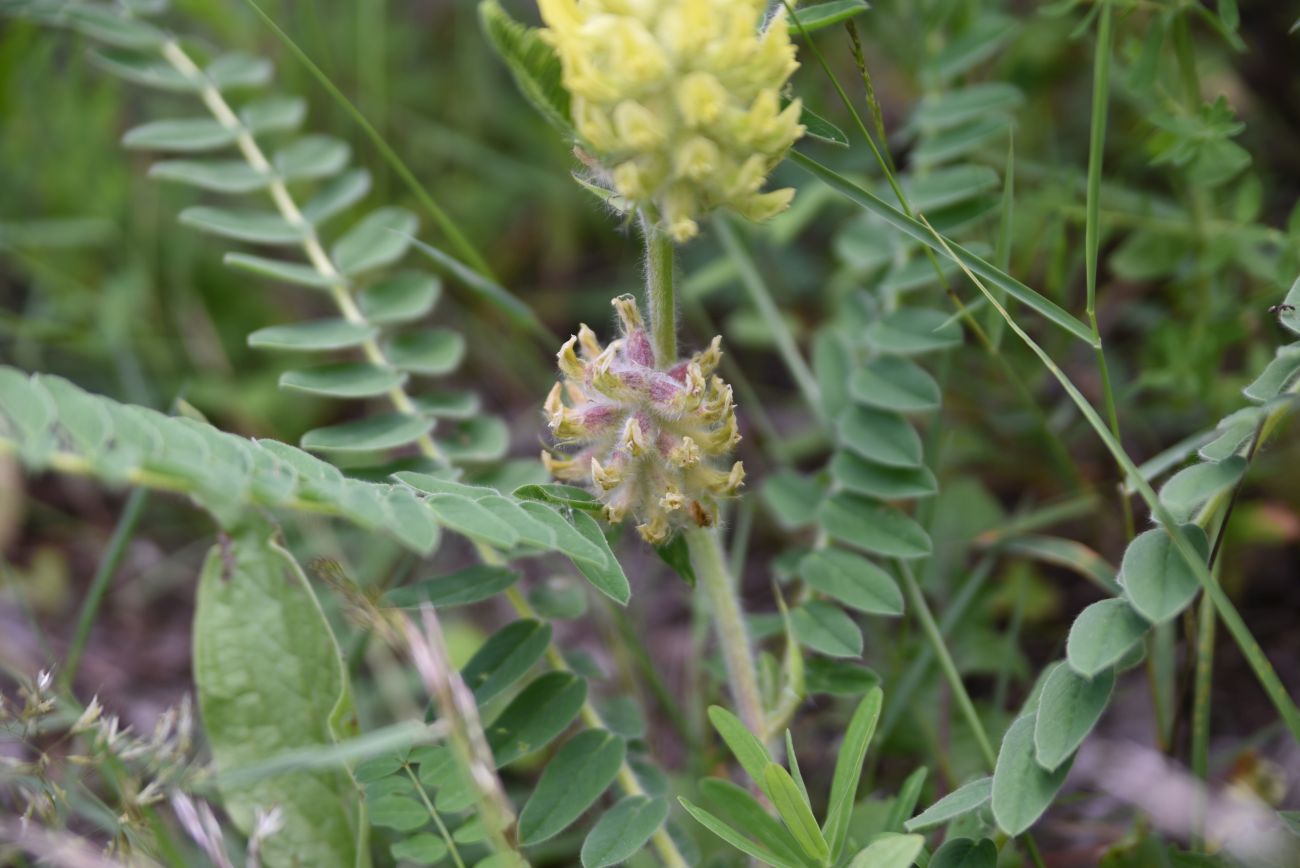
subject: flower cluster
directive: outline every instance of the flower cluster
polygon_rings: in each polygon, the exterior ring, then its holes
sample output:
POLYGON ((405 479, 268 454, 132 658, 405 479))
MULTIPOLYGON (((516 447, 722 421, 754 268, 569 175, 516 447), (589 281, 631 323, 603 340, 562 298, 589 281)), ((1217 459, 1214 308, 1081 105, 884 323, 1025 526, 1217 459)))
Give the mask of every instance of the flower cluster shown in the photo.
POLYGON ((787 208, 794 189, 759 192, 768 174, 805 128, 799 124, 801 105, 797 98, 782 108, 781 91, 798 65, 783 7, 764 22, 766 0, 538 0, 549 40, 561 61, 564 85, 571 95, 572 115, 579 137, 608 174, 612 189, 642 210, 680 243, 698 233, 697 217, 725 206, 752 220, 763 220, 787 208))
POLYGON ((603 348, 586 324, 561 347, 557 361, 565 379, 555 385, 545 403, 550 428, 563 453, 543 452, 542 459, 552 474, 562 480, 588 485, 604 504, 607 520, 616 523, 633 516, 644 540, 661 544, 679 527, 712 525, 716 520, 717 499, 734 495, 745 477, 742 463, 719 466, 739 441, 731 387, 713 373, 721 358, 720 339, 716 336, 706 350, 666 367, 659 366, 639 310, 632 296, 622 296, 612 301, 622 325, 623 336, 603 348))

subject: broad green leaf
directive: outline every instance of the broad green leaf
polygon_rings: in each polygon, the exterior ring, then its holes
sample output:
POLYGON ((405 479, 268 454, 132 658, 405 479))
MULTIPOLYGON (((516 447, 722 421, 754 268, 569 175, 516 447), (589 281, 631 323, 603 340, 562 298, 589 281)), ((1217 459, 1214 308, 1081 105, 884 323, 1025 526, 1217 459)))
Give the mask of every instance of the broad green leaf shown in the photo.
POLYGON ((1000 82, 988 82, 955 89, 946 89, 923 97, 917 105, 912 117, 912 123, 922 130, 935 131, 958 125, 970 120, 996 113, 1010 113, 1019 108, 1024 100, 1022 92, 1012 84, 1000 82))
POLYGON ((843 696, 860 696, 873 687, 879 685, 881 679, 878 674, 866 667, 839 660, 816 656, 805 661, 805 681, 807 692, 813 694, 822 693, 843 696))
MULTIPOLYGON (((1190 604, 1200 589, 1200 583, 1192 569, 1176 548, 1168 532, 1161 527, 1143 532, 1131 542, 1125 552, 1121 564, 1119 581, 1123 585, 1125 597, 1136 612, 1152 623, 1161 623, 1174 617, 1190 604)), ((1209 543, 1204 531, 1197 525, 1187 524, 1178 529, 1204 558, 1208 557, 1209 543)))
POLYGON ((599 512, 602 508, 601 502, 587 490, 579 487, 555 483, 521 485, 512 493, 518 498, 556 504, 592 512, 599 512))
POLYGON ((824 328, 815 335, 812 348, 812 365, 819 387, 822 405, 828 418, 838 418, 849 405, 851 398, 848 387, 849 379, 855 365, 853 354, 846 340, 837 332, 824 328))
POLYGON ((968 31, 949 42, 930 64, 931 71, 941 81, 948 81, 966 72, 996 54, 1001 48, 1019 29, 1018 23, 1013 19, 998 14, 986 13, 976 18, 968 31))
POLYGON ((459 465, 477 463, 493 462, 503 457, 509 449, 509 430, 501 418, 494 416, 475 416, 441 428, 438 445, 449 462, 459 465))
POLYGON ((551 672, 537 678, 515 697, 485 731, 498 768, 545 746, 565 730, 578 714, 586 698, 587 689, 585 680, 570 672, 551 672))
POLYGON ((936 802, 920 814, 904 823, 906 831, 911 832, 925 830, 949 822, 978 808, 990 800, 992 791, 992 777, 983 777, 965 784, 936 802))
POLYGON ((380 325, 403 323, 421 319, 432 310, 441 294, 442 285, 439 278, 419 272, 402 272, 379 281, 363 290, 358 297, 358 304, 368 322, 380 325))
POLYGON ((1009 835, 1018 836, 1031 827, 1048 807, 1064 782, 1072 763, 1072 758, 1050 772, 1039 765, 1034 756, 1035 715, 1027 715, 1015 720, 1004 736, 994 772, 991 798, 993 814, 1000 828, 1009 835))
POLYGON ((142 55, 134 51, 111 49, 102 51, 90 51, 91 60, 101 68, 130 82, 165 91, 193 93, 199 91, 204 84, 200 77, 192 78, 177 70, 169 63, 160 57, 142 55))
POLYGON ((1199 447, 1197 453, 1202 460, 1209 462, 1220 462, 1244 451, 1254 436, 1257 427, 1265 411, 1260 407, 1246 407, 1220 420, 1216 428, 1217 436, 1212 440, 1199 447))
MULTIPOLYGON (((999 177, 995 171, 985 166, 964 164, 938 169, 910 179, 908 183, 909 202, 915 210, 931 213, 973 199, 997 189, 1000 185, 999 177)), ((923 259, 915 259, 916 263, 927 266, 933 275, 933 267, 923 259)))
POLYGON ((795 9, 795 20, 790 22, 789 27, 792 35, 797 35, 802 31, 811 32, 838 24, 864 12, 870 8, 864 0, 828 0, 828 1, 795 9))
POLYGON ((526 27, 516 21, 494 0, 485 0, 479 4, 480 21, 489 41, 508 68, 521 92, 532 106, 569 140, 577 139, 570 120, 570 97, 563 85, 561 64, 553 49, 542 37, 538 29, 526 27))
MULTIPOLYGON (((847 148, 850 144, 846 134, 831 122, 810 109, 807 105, 802 104, 800 114, 800 123, 805 127, 805 136, 816 139, 841 147, 847 148)), ((783 109, 788 103, 783 96, 783 109)), ((861 2, 861 0, 849 0, 849 2, 861 2)))
POLYGON ((1035 719, 1034 739, 1036 761, 1046 770, 1053 771, 1069 759, 1099 720, 1109 701, 1114 685, 1114 670, 1107 669, 1091 678, 1085 678, 1067 666, 1056 666, 1046 680, 1039 697, 1035 719))
POLYGON ((229 53, 221 56, 208 65, 204 72, 210 83, 221 91, 256 88, 266 85, 271 80, 273 73, 273 66, 269 60, 240 53, 229 53))
POLYGON ((60 441, 72 450, 92 460, 96 460, 108 445, 113 434, 112 420, 104 404, 98 397, 84 391, 63 378, 50 375, 37 375, 37 380, 52 399, 57 416, 56 430, 59 434, 60 441))
POLYGON ((446 857, 448 849, 443 839, 438 835, 426 832, 405 837, 390 846, 390 852, 394 859, 422 865, 436 865, 446 857))
MULTIPOLYGON (((1024 304, 1089 345, 1093 342, 1090 328, 1058 305, 960 245, 945 239, 942 244, 924 224, 898 210, 879 197, 801 153, 794 150, 788 158, 845 197, 884 220, 891 226, 931 249, 942 257, 956 257, 977 276, 1024 304)), ((930 335, 932 341, 946 335, 945 343, 960 339, 960 326, 941 315, 951 328, 940 335, 930 335)), ((891 338, 886 334, 884 344, 907 342, 891 338)), ((881 336, 881 329, 877 329, 877 341, 881 336)))
POLYGON ((622 765, 626 750, 624 740, 606 730, 592 729, 581 732, 565 743, 548 765, 520 814, 518 826, 520 843, 527 846, 549 839, 565 829, 593 804, 612 783, 622 765))
POLYGON ((306 100, 299 97, 278 95, 259 98, 250 102, 240 109, 239 116, 244 126, 255 135, 273 132, 289 132, 297 129, 306 117, 307 109, 306 100))
POLYGON ((166 120, 151 122, 131 129, 123 136, 122 143, 127 149, 143 149, 179 152, 201 152, 224 147, 234 142, 238 133, 237 129, 229 128, 212 118, 196 118, 192 119, 166 120))
POLYGON ((721 839, 750 857, 775 868, 805 868, 800 863, 788 860, 774 853, 767 847, 753 841, 712 814, 683 797, 679 797, 678 801, 695 820, 721 839))
POLYGON ((519 502, 503 496, 495 494, 477 498, 476 502, 482 507, 512 528, 518 536, 520 543, 542 549, 555 549, 556 537, 550 527, 540 522, 529 513, 523 510, 519 502))
POLYGON ((947 314, 927 308, 902 307, 868 324, 864 333, 864 341, 878 353, 896 355, 920 355, 954 347, 960 345, 962 337, 960 325, 947 314))
POLYGON ((697 580, 693 565, 690 556, 689 547, 683 534, 678 533, 673 535, 667 543, 656 545, 655 550, 660 557, 689 587, 694 588, 697 580))
POLYGON ((597 707, 606 728, 628 742, 644 738, 647 730, 647 722, 638 702, 630 696, 613 696, 598 702, 597 707))
POLYGON ((839 493, 824 503, 819 513, 819 521, 827 533, 834 539, 852 547, 882 556, 909 559, 924 557, 931 553, 931 540, 922 527, 908 516, 892 507, 854 494, 839 493))
POLYGON ((353 276, 388 266, 401 258, 410 246, 411 236, 418 230, 418 220, 414 214, 404 209, 389 207, 372 212, 340 239, 331 249, 332 258, 337 269, 345 275, 353 276))
MULTIPOLYGON (((255 522, 210 550, 200 578, 194 630, 194 674, 205 733, 217 770, 227 771, 260 763, 287 752, 332 746, 342 734, 343 721, 352 715, 350 694, 339 650, 307 580, 289 554, 270 540, 270 528, 255 522)), ((263 843, 263 861, 267 866, 353 866, 356 847, 354 786, 345 773, 332 769, 288 772, 242 786, 220 785, 223 806, 242 833, 252 834, 256 808, 279 808, 285 826, 263 843)))
POLYGON ((1072 624, 1067 642, 1067 657, 1070 667, 1085 677, 1092 677, 1112 666, 1143 638, 1151 627, 1125 600, 1116 598, 1099 601, 1084 609, 1072 624))
POLYGON ((611 810, 604 814, 587 835, 581 850, 582 868, 605 868, 624 862, 638 852, 655 832, 662 826, 668 815, 667 800, 641 795, 623 797, 611 810))
POLYGON ((370 192, 372 181, 370 173, 364 169, 354 169, 343 173, 326 182, 320 191, 302 207, 303 217, 313 225, 319 226, 360 202, 370 192))
POLYGON ((475 416, 481 408, 481 400, 477 392, 467 390, 465 391, 439 391, 423 392, 413 400, 417 410, 423 414, 436 418, 462 420, 475 416))
POLYGON ((843 852, 867 750, 878 723, 884 696, 879 687, 873 687, 866 694, 856 708, 845 731, 844 739, 839 749, 833 774, 823 830, 832 860, 838 860, 843 852))
POLYGON ((881 464, 892 467, 915 468, 922 464, 922 445, 919 435, 907 420, 896 413, 859 406, 854 406, 840 415, 837 425, 838 437, 843 446, 863 458, 881 464))
POLYGON ((925 370, 908 359, 896 356, 881 356, 869 362, 854 373, 850 380, 850 392, 856 401, 881 409, 907 413, 928 411, 938 407, 941 399, 939 387, 925 370))
POLYGON ((13 368, 0 367, 0 426, 6 426, 18 443, 24 460, 39 465, 43 464, 46 454, 56 446, 53 438, 46 435, 57 419, 57 407, 52 397, 38 382, 13 368))
POLYGON ((167 41, 167 34, 148 22, 124 15, 111 8, 87 4, 66 4, 65 12, 72 27, 80 33, 107 44, 126 49, 145 50, 157 50, 167 41))
POLYGON ((432 419, 398 413, 391 413, 365 417, 349 422, 312 430, 304 434, 300 444, 303 449, 319 452, 364 452, 388 450, 407 445, 430 433, 435 425, 432 419))
POLYGON ((1300 372, 1300 343, 1279 347, 1274 359, 1269 363, 1257 379, 1242 391, 1247 397, 1258 402, 1267 402, 1277 397, 1292 386, 1300 372))
POLYGON ((287 245, 300 243, 304 237, 301 229, 290 224, 278 214, 258 211, 238 211, 202 206, 195 206, 183 210, 179 216, 181 222, 200 230, 222 237, 255 244, 276 245, 287 245))
POLYGON ((838 606, 827 602, 813 600, 804 603, 793 610, 790 615, 792 629, 799 642, 814 651, 828 656, 844 658, 861 657, 863 642, 861 631, 851 617, 838 606))
POLYGON ((824 495, 824 485, 816 479, 793 471, 779 470, 768 476, 761 489, 761 498, 781 527, 788 530, 797 530, 813 524, 817 507, 824 495))
POLYGON ((859 852, 849 864, 849 868, 908 868, 913 865, 924 846, 925 840, 923 836, 910 834, 890 833, 881 833, 865 849, 859 852))
POLYGON ((1161 502, 1178 522, 1189 522, 1194 520, 1199 509, 1216 497, 1230 490, 1241 478, 1247 467, 1246 457, 1238 455, 1232 455, 1216 463, 1198 463, 1183 469, 1169 479, 1160 489, 1159 496, 1161 502))
POLYGON ((270 174, 256 170, 243 161, 225 160, 169 160, 156 163, 149 170, 149 178, 188 184, 206 191, 234 194, 246 193, 260 190, 268 186, 273 178, 270 174))
POLYGON ((406 546, 424 555, 430 554, 437 546, 442 531, 422 503, 410 492, 399 486, 389 488, 384 498, 385 510, 388 520, 384 522, 383 529, 394 536, 406 546))
POLYGON ((829 847, 804 796, 786 769, 777 763, 769 762, 764 771, 765 789, 779 815, 795 840, 806 854, 816 860, 823 861, 829 856, 829 847))
POLYGON ((425 502, 441 523, 458 532, 500 548, 508 549, 519 543, 519 535, 514 529, 486 509, 467 497, 453 494, 441 494, 428 497, 425 502))
POLYGON ((881 500, 915 499, 932 496, 938 492, 938 483, 933 473, 923 465, 915 467, 893 467, 871 462, 850 451, 840 450, 835 453, 828 468, 830 475, 837 485, 847 491, 881 500))
POLYGON ((307 135, 274 152, 272 162, 278 175, 287 182, 331 177, 346 167, 351 154, 350 146, 344 141, 328 135, 307 135))
POLYGON ((607 569, 611 556, 607 550, 590 541, 555 509, 545 503, 525 501, 520 504, 521 508, 533 518, 550 529, 554 535, 556 549, 572 559, 576 564, 580 562, 594 569, 603 570, 607 569))
POLYGON ((252 332, 247 339, 250 347, 290 351, 325 351, 354 347, 375 336, 378 330, 374 327, 363 323, 355 323, 340 318, 316 320, 268 327, 252 332))
POLYGON ((1011 125, 1010 117, 994 114, 980 117, 942 131, 923 140, 913 151, 913 157, 919 165, 927 168, 962 158, 968 157, 992 142, 1002 139, 1007 133, 1011 125))
POLYGON ((598 590, 619 604, 625 606, 630 598, 631 591, 629 582, 617 558, 609 548, 605 537, 596 521, 587 512, 577 511, 572 514, 573 526, 584 538, 594 546, 601 549, 605 557, 605 564, 600 567, 583 560, 575 560, 575 564, 587 580, 598 590))
POLYGON ((984 838, 977 842, 968 838, 960 837, 946 840, 932 858, 928 868, 996 868, 998 859, 998 850, 993 840, 984 838))
POLYGON ((484 564, 476 564, 450 574, 391 589, 383 597, 385 605, 403 608, 416 608, 427 603, 437 608, 470 604, 489 598, 511 586, 519 580, 519 574, 506 567, 484 564))
POLYGON ((551 640, 552 632, 550 625, 533 620, 520 620, 507 625, 488 639, 462 668, 461 675, 465 683, 473 692, 476 700, 481 705, 489 701, 517 681, 542 658, 551 640))
POLYGON ((548 620, 572 620, 582 617, 588 610, 588 595, 585 588, 564 578, 557 577, 531 588, 528 598, 537 614, 548 620))
POLYGON ((413 797, 394 793, 367 802, 368 818, 372 824, 402 832, 409 832, 422 827, 430 822, 430 815, 426 807, 413 797))
POLYGON ((390 364, 397 369, 420 375, 437 376, 449 373, 457 368, 465 355, 466 344, 465 339, 460 333, 449 329, 429 329, 422 331, 407 333, 394 338, 386 345, 386 354, 390 364))
POLYGON ((901 615, 904 607, 902 594, 893 578, 869 560, 843 550, 828 548, 815 551, 804 557, 799 566, 800 574, 809 585, 846 605, 867 613, 887 615, 901 615))
POLYGON ((279 381, 280 387, 318 395, 341 398, 362 398, 380 396, 404 383, 404 376, 398 372, 377 367, 364 363, 342 362, 299 371, 288 371, 282 374, 279 381))
POLYGON ((235 269, 254 273, 271 279, 308 287, 321 288, 330 286, 334 279, 321 274, 312 266, 241 253, 227 253, 223 260, 225 264, 235 269))
POLYGON ((719 706, 709 706, 708 717, 713 726, 752 781, 761 788, 765 788, 765 769, 772 760, 759 738, 747 728, 743 722, 733 713, 719 706))

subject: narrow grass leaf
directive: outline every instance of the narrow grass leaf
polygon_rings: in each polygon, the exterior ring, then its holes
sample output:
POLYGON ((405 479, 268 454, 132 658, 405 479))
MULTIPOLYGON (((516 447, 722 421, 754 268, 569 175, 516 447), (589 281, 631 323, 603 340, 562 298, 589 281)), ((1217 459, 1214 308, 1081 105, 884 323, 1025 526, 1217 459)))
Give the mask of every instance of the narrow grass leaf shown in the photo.
POLYGON ((883 693, 879 687, 873 687, 866 694, 856 708, 845 731, 844 739, 839 749, 833 774, 823 833, 828 843, 831 859, 838 860, 843 852, 867 750, 879 720, 883 701, 883 693))
POLYGON ((826 860, 829 855, 829 847, 818 826, 806 799, 786 769, 777 763, 769 762, 764 771, 765 788, 775 808, 793 837, 806 855, 820 862, 826 860))

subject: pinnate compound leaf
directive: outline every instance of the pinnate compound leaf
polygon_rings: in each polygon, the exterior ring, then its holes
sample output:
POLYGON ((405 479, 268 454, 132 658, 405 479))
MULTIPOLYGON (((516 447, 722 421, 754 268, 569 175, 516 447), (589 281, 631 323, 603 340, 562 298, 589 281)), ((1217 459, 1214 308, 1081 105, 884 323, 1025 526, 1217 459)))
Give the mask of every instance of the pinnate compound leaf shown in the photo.
POLYGON ((910 832, 928 829, 948 822, 978 808, 990 800, 992 789, 992 777, 985 777, 967 783, 940 799, 920 814, 904 823, 905 829, 910 832))
POLYGON ((425 832, 406 837, 390 846, 390 852, 394 859, 422 865, 436 865, 446 857, 448 849, 443 839, 437 835, 425 832))
POLYGON ((1017 836, 1029 829, 1046 810, 1063 784, 1072 763, 1072 758, 1049 773, 1036 761, 1034 739, 1035 715, 1026 715, 1016 720, 1005 734, 997 760, 992 787, 992 810, 999 827, 1008 835, 1017 836))
POLYGON ((838 438, 843 447, 870 461, 892 467, 911 468, 921 466, 923 459, 923 452, 920 437, 912 426, 901 416, 895 413, 856 406, 843 413, 837 421, 838 438))
MULTIPOLYGON (((1191 522, 1195 517, 1196 511, 1215 497, 1231 489, 1240 480, 1246 469, 1247 462, 1244 456, 1231 455, 1218 462, 1202 462, 1183 469, 1171 477, 1159 490, 1159 499, 1177 522, 1191 522)), ((1251 426, 1250 435, 1255 430, 1251 426)))
POLYGON ((440 296, 442 287, 440 279, 434 276, 418 272, 402 272, 385 278, 368 287, 359 294, 358 303, 368 322, 378 325, 402 323, 420 319, 431 311, 440 296))
POLYGON ((941 397, 938 385, 926 371, 908 359, 896 356, 881 356, 869 362, 854 373, 850 380, 850 392, 856 401, 880 409, 906 413, 932 410, 938 407, 941 397))
POLYGON ((654 832, 662 826, 668 815, 667 800, 641 795, 623 797, 610 811, 604 814, 588 834, 581 849, 582 868, 606 868, 627 860, 642 848, 654 832))
POLYGON ((832 859, 838 860, 843 851, 864 763, 869 745, 878 723, 883 703, 883 693, 879 687, 872 687, 857 706, 845 732, 844 740, 840 747, 834 770, 823 831, 832 859))
MULTIPOLYGON (((1152 623, 1161 623, 1174 617, 1190 604, 1201 587, 1196 574, 1178 550, 1168 532, 1161 527, 1143 532, 1130 543, 1123 557, 1119 579, 1124 588, 1126 598, 1137 612, 1152 623)), ((1183 534, 1204 559, 1208 557, 1209 543, 1204 531, 1196 524, 1187 524, 1173 531, 1183 534)))
POLYGON ((1046 680, 1040 693, 1035 720, 1034 740, 1036 760, 1045 769, 1052 772, 1069 759, 1099 720, 1109 701, 1115 682, 1114 671, 1109 669, 1087 679, 1067 666, 1056 666, 1046 680))
POLYGON ((404 376, 398 372, 359 362, 341 362, 298 371, 287 371, 280 376, 279 384, 283 388, 329 397, 342 398, 364 398, 382 395, 404 383, 404 376))
POLYGON ((242 161, 228 160, 166 160, 154 164, 149 171, 149 178, 186 184, 208 191, 232 194, 247 193, 262 189, 269 185, 272 179, 271 175, 253 168, 242 161))
POLYGON ((1070 667, 1085 677, 1092 677, 1114 665, 1147 634, 1151 626, 1123 599, 1101 600, 1084 609, 1073 622, 1067 641, 1067 659, 1070 667))
POLYGON ((392 589, 383 596, 385 605, 403 608, 416 608, 428 603, 436 608, 471 604, 487 599, 513 585, 519 578, 519 574, 507 567, 484 564, 476 564, 450 574, 392 589))
POLYGON ((375 336, 377 329, 365 323, 356 323, 340 318, 332 318, 266 327, 252 332, 247 339, 250 347, 289 351, 326 351, 354 347, 375 336))
POLYGON ((519 836, 521 845, 531 845, 549 839, 566 828, 594 803, 613 781, 624 760, 626 749, 624 740, 605 730, 593 729, 581 732, 568 741, 549 763, 519 817, 519 836))
POLYGON ((304 434, 301 443, 302 448, 313 451, 342 453, 390 450, 413 443, 431 432, 434 426, 433 419, 396 413, 366 417, 334 426, 315 429, 304 434))
POLYGON ((129 149, 143 149, 190 153, 212 150, 230 145, 235 141, 238 130, 230 128, 211 118, 192 118, 154 121, 135 127, 123 135, 122 145, 129 149))
MULTIPOLYGON (((205 730, 217 769, 227 771, 264 762, 286 752, 334 745, 342 735, 342 721, 351 714, 350 694, 339 650, 308 582, 290 555, 271 540, 268 526, 253 523, 211 549, 200 577, 194 632, 194 673, 205 730)), ((256 808, 278 807, 285 826, 264 843, 263 858, 267 866, 352 866, 356 849, 356 809, 353 785, 344 771, 319 770, 286 772, 243 786, 221 785, 223 805, 241 832, 252 834, 256 808)))

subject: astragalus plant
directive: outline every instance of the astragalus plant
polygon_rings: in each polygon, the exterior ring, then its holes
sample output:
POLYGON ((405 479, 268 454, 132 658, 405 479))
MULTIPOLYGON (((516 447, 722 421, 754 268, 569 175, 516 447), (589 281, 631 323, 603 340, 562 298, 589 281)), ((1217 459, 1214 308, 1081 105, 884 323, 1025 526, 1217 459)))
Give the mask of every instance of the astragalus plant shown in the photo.
MULTIPOLYGON (((271 431, 243 396, 200 389, 149 409, 56 374, 0 366, 0 457, 26 475, 18 499, 81 476, 125 494, 115 528, 69 632, 0 704, 0 859, 75 865, 762 865, 882 868, 1075 864, 1168 865, 1294 865, 1297 819, 1285 800, 1300 728, 1284 636, 1257 641, 1249 585, 1266 534, 1294 540, 1295 497, 1254 491, 1248 471, 1281 455, 1300 377, 1300 210, 1270 226, 1280 203, 1238 137, 1245 127, 1200 64, 1246 46, 1237 3, 1057 2, 1041 10, 970 0, 791 3, 756 0, 544 0, 510 14, 495 0, 476 7, 482 38, 457 50, 489 51, 546 124, 534 124, 504 87, 489 108, 538 175, 576 190, 593 250, 618 252, 599 279, 567 274, 559 297, 522 289, 544 279, 509 264, 509 232, 483 253, 463 221, 475 202, 408 167, 402 133, 422 120, 381 98, 357 109, 280 7, 232 3, 347 127, 307 133, 308 100, 279 92, 270 59, 222 50, 178 30, 188 14, 219 35, 226 9, 195 1, 170 14, 162 0, 0 0, 7 22, 32 40, 85 41, 94 70, 161 94, 117 107, 140 120, 120 137, 184 203, 179 222, 219 241, 236 279, 215 309, 224 331, 249 325, 239 300, 274 296, 306 318, 255 323, 246 345, 269 353, 288 407, 314 407, 295 444, 218 430, 203 413, 271 431), (113 712, 126 698, 98 692, 82 662, 132 540, 149 535, 159 493, 207 515, 193 591, 192 670, 197 720, 184 699, 148 735, 113 712), (1216 692, 1251 697, 1212 740, 1216 692)), ((318 3, 307 16, 360 42, 360 90, 386 94, 376 43, 395 8, 318 3)), ((522 157, 462 143, 484 192, 522 157)), ((20 232, 1 245, 44 286, 20 232)))

